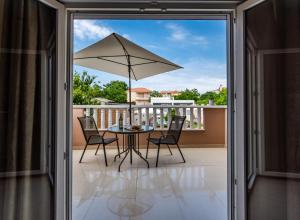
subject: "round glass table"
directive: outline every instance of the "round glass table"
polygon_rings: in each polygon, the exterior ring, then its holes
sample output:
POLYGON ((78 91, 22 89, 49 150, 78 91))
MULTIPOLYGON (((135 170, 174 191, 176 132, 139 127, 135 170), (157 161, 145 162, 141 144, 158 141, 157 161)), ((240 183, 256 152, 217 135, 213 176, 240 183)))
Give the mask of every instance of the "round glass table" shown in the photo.
POLYGON ((127 136, 127 148, 122 152, 121 152, 115 156, 114 161, 116 161, 116 158, 122 154, 125 153, 125 156, 120 163, 118 169, 120 173, 121 166, 124 161, 128 155, 129 153, 130 155, 130 162, 132 165, 132 152, 136 153, 139 157, 145 161, 149 169, 149 164, 147 160, 144 158, 140 152, 136 150, 136 135, 138 135, 144 133, 150 133, 154 131, 154 128, 151 126, 146 125, 144 126, 140 126, 142 127, 138 130, 128 128, 124 127, 125 128, 120 128, 117 126, 110 127, 106 130, 109 132, 117 134, 122 134, 127 136))

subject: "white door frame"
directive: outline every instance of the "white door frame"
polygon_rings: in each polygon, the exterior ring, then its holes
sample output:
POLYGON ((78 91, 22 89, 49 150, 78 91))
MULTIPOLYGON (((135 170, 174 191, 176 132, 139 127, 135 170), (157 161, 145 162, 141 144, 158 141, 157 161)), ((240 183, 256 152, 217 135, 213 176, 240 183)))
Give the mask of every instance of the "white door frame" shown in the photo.
POLYGON ((55 201, 54 212, 55 210, 54 216, 56 220, 61 220, 65 219, 66 214, 65 209, 66 211, 66 172, 65 157, 67 136, 66 119, 66 89, 65 85, 66 81, 66 64, 65 60, 66 56, 66 28, 65 9, 64 5, 55 0, 38 0, 41 2, 57 10, 57 14, 56 47, 57 60, 56 91, 56 145, 56 150, 55 191, 55 196, 54 203, 55 201))
MULTIPOLYGON (((228 152, 227 156, 228 162, 227 170, 228 176, 228 188, 227 192, 228 196, 228 220, 234 219, 233 204, 234 199, 233 192, 234 194, 233 185, 233 148, 234 143, 233 136, 233 128, 234 124, 233 109, 234 102, 233 97, 233 85, 234 77, 232 73, 234 72, 234 31, 233 22, 235 15, 235 9, 230 8, 228 9, 198 9, 187 10, 189 9, 181 10, 182 9, 173 10, 175 14, 165 14, 161 13, 155 14, 141 14, 139 8, 130 9, 126 9, 127 14, 117 13, 111 13, 123 9, 107 8, 104 11, 100 8, 67 8, 67 12, 68 48, 67 61, 68 83, 72 89, 72 54, 73 50, 72 43, 73 39, 72 34, 73 33, 72 26, 74 17, 87 18, 107 19, 116 18, 130 19, 131 18, 150 19, 154 17, 157 19, 164 19, 168 18, 179 19, 200 19, 217 18, 223 15, 227 22, 227 65, 227 80, 228 94, 228 109, 227 113, 228 129, 227 127, 228 152), (131 10, 133 14, 129 14, 131 10), (139 11, 139 15, 135 13, 139 11), (190 14, 187 12, 193 12, 190 14)), ((70 141, 68 143, 68 160, 69 158, 68 167, 68 178, 71 178, 67 183, 69 188, 68 203, 69 204, 68 211, 69 220, 72 215, 72 160, 72 125, 68 129, 70 141)), ((68 117, 69 123, 72 123, 72 102, 71 89, 68 94, 70 96, 67 102, 69 105, 69 113, 68 117)))
POLYGON ((247 160, 246 153, 246 132, 247 132, 245 127, 246 123, 245 104, 246 99, 245 84, 246 80, 245 73, 245 39, 244 30, 245 32, 244 15, 245 11, 267 0, 249 0, 237 6, 237 14, 235 34, 236 39, 235 42, 235 52, 236 50, 235 59, 235 80, 234 85, 235 89, 235 115, 234 113, 235 142, 234 147, 235 145, 235 161, 236 161, 234 170, 235 176, 235 185, 236 183, 235 192, 235 219, 240 220, 247 220, 247 177, 246 164, 247 160))

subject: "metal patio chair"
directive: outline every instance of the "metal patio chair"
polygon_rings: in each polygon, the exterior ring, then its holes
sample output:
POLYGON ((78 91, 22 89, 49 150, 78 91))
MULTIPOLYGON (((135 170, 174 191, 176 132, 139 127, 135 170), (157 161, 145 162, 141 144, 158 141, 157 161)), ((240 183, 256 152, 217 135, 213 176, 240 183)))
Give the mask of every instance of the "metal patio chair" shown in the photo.
POLYGON ((172 156, 172 152, 169 145, 176 145, 182 157, 184 163, 185 163, 185 159, 178 144, 178 143, 182 130, 186 116, 174 116, 171 121, 169 128, 166 134, 165 135, 162 131, 162 136, 158 138, 151 138, 149 133, 148 141, 147 145, 146 158, 148 157, 148 152, 149 144, 150 142, 156 145, 157 145, 158 149, 157 152, 156 167, 158 166, 159 154, 160 150, 160 146, 163 144, 167 145, 169 150, 172 156))
POLYGON ((101 135, 98 130, 97 126, 93 117, 91 116, 85 116, 83 117, 78 117, 85 139, 86 143, 85 147, 80 159, 79 163, 81 163, 86 150, 88 145, 98 145, 95 155, 96 155, 98 151, 101 144, 103 145, 103 147, 105 162, 105 163, 107 167, 107 162, 106 151, 105 146, 112 143, 116 141, 117 143, 118 153, 120 153, 119 145, 117 135, 117 133, 115 138, 104 138, 105 132, 101 135))

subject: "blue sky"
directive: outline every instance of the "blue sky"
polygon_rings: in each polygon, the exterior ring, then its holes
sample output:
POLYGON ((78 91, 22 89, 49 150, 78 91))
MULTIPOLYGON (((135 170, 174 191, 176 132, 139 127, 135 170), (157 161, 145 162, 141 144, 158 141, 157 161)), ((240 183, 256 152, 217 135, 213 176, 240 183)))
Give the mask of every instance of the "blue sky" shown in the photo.
MULTIPOLYGON (((115 32, 149 50, 185 68, 162 74, 137 81, 132 81, 132 87, 145 87, 154 90, 179 90, 196 88, 202 93, 206 91, 217 89, 221 84, 226 86, 226 22, 222 20, 75 20, 74 25, 74 50, 75 52, 92 44, 115 32)), ((127 82, 126 78, 120 77, 115 75, 86 68, 74 65, 74 70, 79 71, 87 70, 91 74, 97 76, 97 80, 104 84, 112 80, 122 80, 127 82)))

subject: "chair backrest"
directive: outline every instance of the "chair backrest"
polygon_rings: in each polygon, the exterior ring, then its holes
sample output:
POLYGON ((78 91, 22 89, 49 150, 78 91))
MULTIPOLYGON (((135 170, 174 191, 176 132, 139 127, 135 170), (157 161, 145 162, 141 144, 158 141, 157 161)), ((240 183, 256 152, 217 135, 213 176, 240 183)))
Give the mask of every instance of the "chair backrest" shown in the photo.
POLYGON ((175 137, 176 144, 178 142, 180 137, 181 133, 186 117, 187 116, 179 116, 175 115, 177 116, 172 117, 171 124, 170 122, 169 128, 167 134, 168 135, 173 135, 171 136, 175 137))
POLYGON ((86 141, 87 143, 91 135, 99 135, 98 129, 94 119, 92 116, 85 116, 83 117, 78 117, 78 119, 80 123, 82 130, 86 141))

